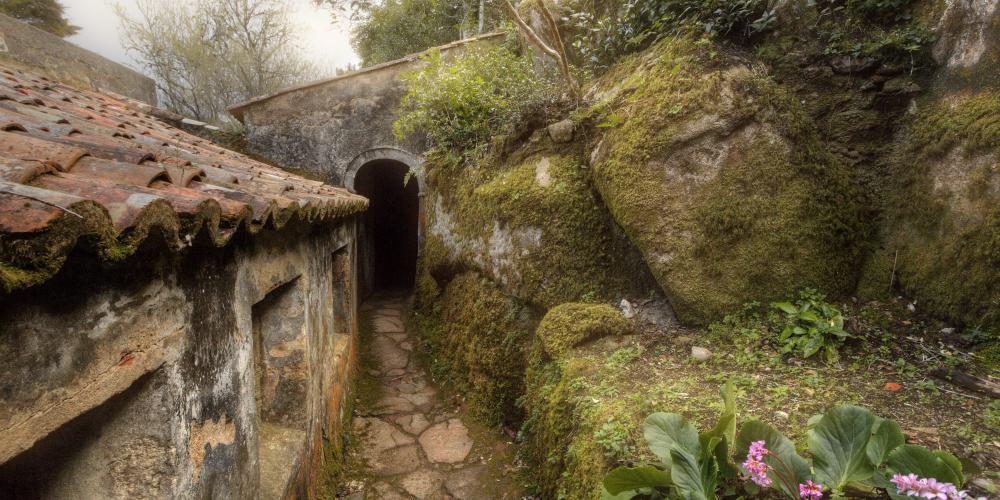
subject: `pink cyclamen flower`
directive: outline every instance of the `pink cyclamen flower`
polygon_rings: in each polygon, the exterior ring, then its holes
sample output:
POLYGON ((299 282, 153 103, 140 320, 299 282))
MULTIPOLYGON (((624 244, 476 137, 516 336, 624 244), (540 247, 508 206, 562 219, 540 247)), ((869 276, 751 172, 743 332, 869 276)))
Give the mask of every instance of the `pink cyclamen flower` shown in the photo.
POLYGON ((751 480, 758 485, 762 487, 770 487, 773 481, 768 477, 767 473, 770 467, 762 460, 769 452, 765 446, 765 441, 761 440, 752 442, 748 452, 746 461, 742 464, 745 470, 751 474, 751 480))
POLYGON ((810 480, 805 481, 807 482, 799 484, 800 498, 810 500, 817 500, 822 498, 823 494, 823 486, 810 480))

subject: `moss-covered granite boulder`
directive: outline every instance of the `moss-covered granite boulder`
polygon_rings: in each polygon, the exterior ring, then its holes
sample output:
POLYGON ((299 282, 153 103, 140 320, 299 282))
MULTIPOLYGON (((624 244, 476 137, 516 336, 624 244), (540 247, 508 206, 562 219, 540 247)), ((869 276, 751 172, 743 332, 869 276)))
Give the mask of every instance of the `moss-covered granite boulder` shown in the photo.
POLYGON ((1000 92, 987 90, 968 95, 956 95, 923 105, 913 123, 903 133, 892 162, 892 180, 896 185, 894 202, 888 211, 886 251, 895 263, 896 278, 906 292, 916 299, 918 307, 958 323, 1000 332, 1000 92))
POLYGON ((639 259, 623 234, 615 234, 611 217, 593 189, 581 148, 573 144, 555 146, 546 139, 528 144, 501 159, 487 158, 475 164, 451 164, 445 159, 433 156, 428 162, 429 181, 427 247, 431 248, 423 262, 429 274, 443 285, 458 271, 465 269, 475 270, 501 286, 507 294, 543 309, 589 297, 620 298, 619 290, 652 281, 638 276, 647 271, 634 265, 639 259))
POLYGON ((684 38, 666 41, 620 65, 601 80, 592 94, 599 102, 592 111, 606 132, 591 156, 595 184, 613 216, 639 250, 683 323, 705 325, 750 300, 767 301, 789 296, 797 288, 814 287, 835 295, 853 289, 859 252, 857 243, 865 238, 869 229, 861 214, 861 195, 847 170, 827 152, 807 114, 764 71, 741 60, 716 54, 711 44, 684 38))

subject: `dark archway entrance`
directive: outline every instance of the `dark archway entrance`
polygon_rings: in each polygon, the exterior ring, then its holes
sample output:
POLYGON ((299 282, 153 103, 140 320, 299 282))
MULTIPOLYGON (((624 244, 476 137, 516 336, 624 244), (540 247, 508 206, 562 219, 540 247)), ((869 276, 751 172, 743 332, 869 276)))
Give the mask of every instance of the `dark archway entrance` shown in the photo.
POLYGON ((370 200, 369 208, 363 219, 360 237, 362 259, 360 273, 364 288, 368 291, 412 288, 415 281, 418 250, 419 190, 417 179, 412 177, 404 184, 409 167, 399 161, 384 159, 367 162, 361 167, 354 178, 354 190, 370 200))

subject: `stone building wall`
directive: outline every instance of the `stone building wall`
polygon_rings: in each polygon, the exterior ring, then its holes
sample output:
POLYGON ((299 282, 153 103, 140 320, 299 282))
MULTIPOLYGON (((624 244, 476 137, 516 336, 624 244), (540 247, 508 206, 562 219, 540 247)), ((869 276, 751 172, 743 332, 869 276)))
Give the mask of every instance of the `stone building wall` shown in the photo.
POLYGON ((0 14, 0 63, 9 66, 14 66, 40 73, 54 80, 92 90, 107 90, 155 105, 157 101, 155 83, 151 78, 92 52, 77 46, 57 36, 33 27, 10 17, 0 14))
MULTIPOLYGON (((420 53, 402 59, 370 67, 363 70, 285 90, 269 96, 263 96, 233 107, 229 111, 246 125, 248 146, 250 151, 280 164, 305 170, 329 183, 352 187, 351 171, 370 161, 384 159, 399 161, 414 168, 426 147, 422 138, 414 137, 401 141, 394 136, 392 126, 397 117, 395 112, 406 89, 398 77, 421 66, 420 53)), ((437 48, 445 53, 463 48, 470 42, 495 42, 502 39, 502 35, 492 34, 473 39, 461 41, 437 48)))
POLYGON ((319 495, 325 443, 325 436, 339 436, 349 369, 355 355, 355 219, 323 223, 292 222, 279 231, 267 231, 220 249, 195 246, 182 254, 168 254, 152 245, 120 269, 108 270, 82 256, 49 283, 14 295, 0 303, 0 437, 0 497, 85 498, 310 498, 319 495))

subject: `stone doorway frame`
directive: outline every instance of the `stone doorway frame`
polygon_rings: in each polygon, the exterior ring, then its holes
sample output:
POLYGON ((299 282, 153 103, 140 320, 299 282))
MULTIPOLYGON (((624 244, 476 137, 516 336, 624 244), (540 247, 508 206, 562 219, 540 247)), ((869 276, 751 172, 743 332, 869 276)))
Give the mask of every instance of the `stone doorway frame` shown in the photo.
POLYGON ((355 184, 356 176, 363 167, 372 162, 383 160, 395 161, 405 165, 412 171, 416 173, 415 178, 418 184, 418 220, 417 251, 418 259, 422 254, 426 225, 426 206, 425 202, 426 188, 425 174, 422 168, 424 163, 424 158, 399 148, 390 146, 384 146, 369 149, 355 156, 348 164, 344 176, 343 186, 356 194, 355 184))

